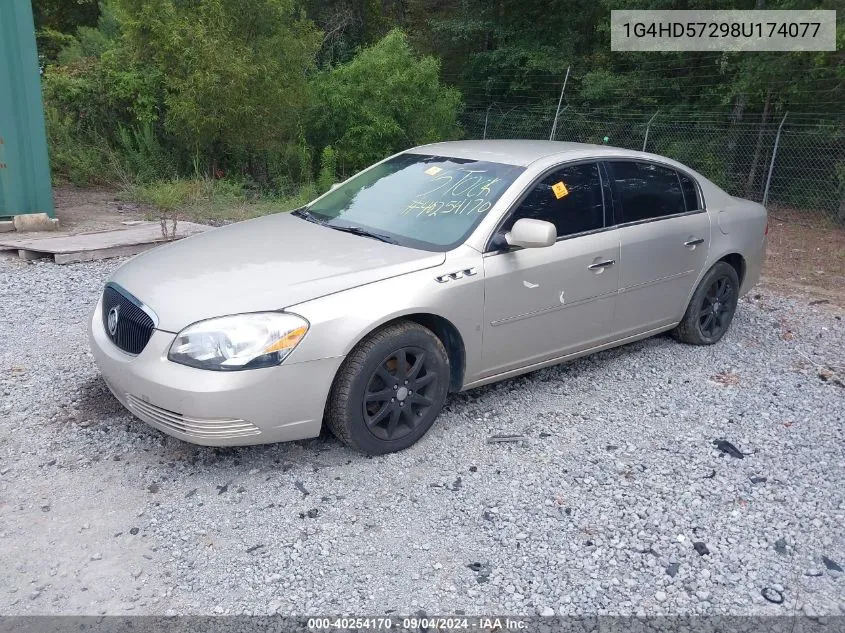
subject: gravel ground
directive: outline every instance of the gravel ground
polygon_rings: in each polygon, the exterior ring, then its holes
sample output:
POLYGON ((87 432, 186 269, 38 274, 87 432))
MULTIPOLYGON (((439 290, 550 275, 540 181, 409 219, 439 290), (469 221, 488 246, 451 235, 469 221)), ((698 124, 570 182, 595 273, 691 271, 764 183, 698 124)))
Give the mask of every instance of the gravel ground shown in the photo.
POLYGON ((238 449, 203 449, 167 437, 129 416, 105 390, 87 348, 85 321, 115 260, 61 267, 0 257, 0 614, 228 613, 281 614, 379 613, 638 614, 845 614, 845 399, 842 381, 845 335, 841 313, 757 290, 742 301, 734 326, 721 344, 707 348, 686 347, 663 336, 452 397, 429 436, 402 454, 367 459, 326 436, 306 442, 238 449), (526 435, 524 442, 489 444, 485 438, 502 432, 526 435), (713 446, 722 438, 743 454, 733 457, 713 446))

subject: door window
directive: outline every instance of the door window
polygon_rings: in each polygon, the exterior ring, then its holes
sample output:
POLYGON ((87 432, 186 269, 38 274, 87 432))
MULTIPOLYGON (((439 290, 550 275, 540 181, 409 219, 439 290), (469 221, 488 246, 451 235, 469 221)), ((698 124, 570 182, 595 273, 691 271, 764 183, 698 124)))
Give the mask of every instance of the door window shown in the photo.
POLYGON ((612 178, 615 186, 620 209, 616 209, 616 223, 625 223, 658 218, 683 213, 687 210, 684 193, 677 173, 672 169, 650 163, 630 161, 609 161, 609 165, 612 178))
POLYGON ((510 231, 515 221, 525 218, 544 220, 555 224, 558 237, 575 234, 602 228, 604 224, 604 208, 601 182, 597 163, 587 163, 567 166, 553 172, 538 182, 507 220, 502 228, 502 232, 510 231))
POLYGON ((679 173, 682 188, 687 211, 699 210, 701 207, 696 186, 691 178, 683 174, 679 173))

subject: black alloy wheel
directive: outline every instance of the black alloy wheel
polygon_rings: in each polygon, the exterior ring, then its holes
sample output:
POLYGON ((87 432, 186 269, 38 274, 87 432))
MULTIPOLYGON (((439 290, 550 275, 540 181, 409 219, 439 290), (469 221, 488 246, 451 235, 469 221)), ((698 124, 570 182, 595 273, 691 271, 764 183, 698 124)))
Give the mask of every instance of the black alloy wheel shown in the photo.
POLYGON ((366 454, 375 455, 403 450, 416 442, 430 429, 445 403, 451 382, 450 358, 440 338, 429 329, 413 321, 397 321, 381 327, 363 339, 347 356, 338 371, 326 407, 325 422, 335 436, 346 444, 366 454))
POLYGON ((731 280, 728 275, 722 275, 714 280, 703 297, 699 314, 699 328, 705 337, 711 339, 721 338, 730 323, 736 301, 736 291, 731 280))
POLYGON ((419 347, 403 347, 389 354, 371 375, 364 394, 363 409, 364 420, 370 431, 379 439, 389 441, 398 440, 413 432, 421 425, 434 402, 432 396, 437 390, 437 382, 440 378, 437 373, 427 362, 427 353, 419 347))
POLYGON ((719 261, 705 274, 692 296, 682 320, 672 332, 675 338, 685 343, 697 345, 710 345, 720 341, 729 328, 736 310, 739 296, 740 282, 736 269, 725 261, 719 261))

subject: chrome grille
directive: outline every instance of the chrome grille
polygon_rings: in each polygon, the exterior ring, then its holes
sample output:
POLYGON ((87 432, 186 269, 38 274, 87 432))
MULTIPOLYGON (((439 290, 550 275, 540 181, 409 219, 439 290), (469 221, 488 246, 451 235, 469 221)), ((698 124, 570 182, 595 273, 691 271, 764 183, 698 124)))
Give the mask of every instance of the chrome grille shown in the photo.
POLYGON ((140 418, 167 431, 171 431, 196 438, 207 439, 225 439, 251 436, 260 434, 260 430, 254 425, 241 419, 210 419, 192 418, 157 406, 143 401, 132 394, 126 394, 127 407, 140 418))
POLYGON ((150 339, 155 328, 155 323, 148 308, 130 294, 118 286, 110 283, 105 286, 102 302, 102 318, 104 330, 111 341, 122 350, 130 354, 136 355, 141 353, 150 339), (115 322, 114 327, 110 328, 109 321, 112 311, 115 322))

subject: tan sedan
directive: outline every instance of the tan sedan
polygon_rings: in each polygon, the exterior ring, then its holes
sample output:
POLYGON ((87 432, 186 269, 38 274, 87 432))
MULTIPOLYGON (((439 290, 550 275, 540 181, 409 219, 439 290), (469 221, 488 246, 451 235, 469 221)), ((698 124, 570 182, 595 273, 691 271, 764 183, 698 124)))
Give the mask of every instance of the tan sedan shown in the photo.
POLYGON ((420 439, 433 424, 449 392, 465 390, 670 330, 680 342, 702 345, 717 343, 729 327, 739 300, 758 280, 766 244, 767 218, 762 205, 730 196, 698 173, 668 158, 610 147, 539 141, 462 141, 421 146, 395 155, 361 172, 303 208, 213 230, 142 254, 115 270, 91 318, 90 335, 94 356, 111 391, 128 409, 151 426, 188 442, 220 446, 285 441, 317 436, 324 422, 344 442, 371 455, 404 449, 420 439))

